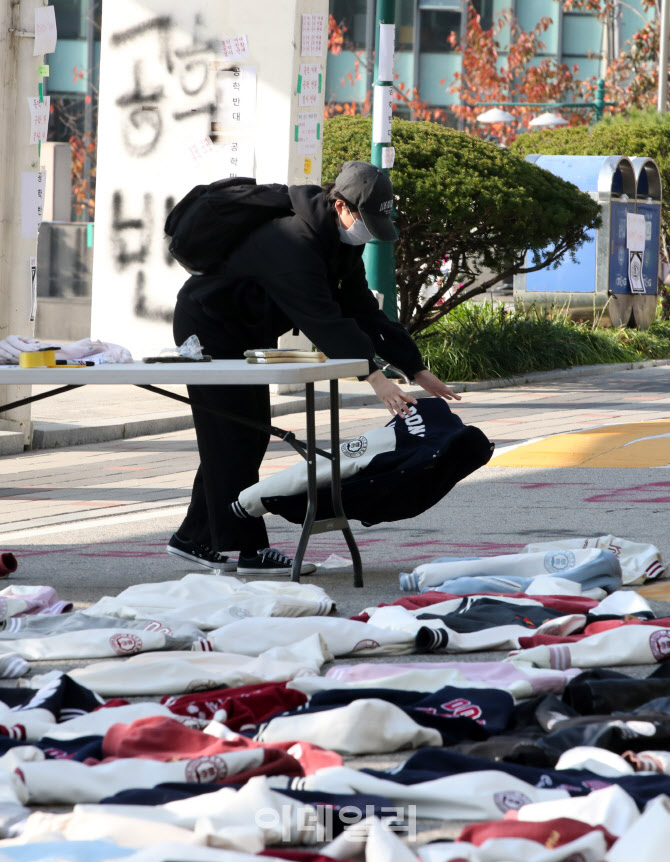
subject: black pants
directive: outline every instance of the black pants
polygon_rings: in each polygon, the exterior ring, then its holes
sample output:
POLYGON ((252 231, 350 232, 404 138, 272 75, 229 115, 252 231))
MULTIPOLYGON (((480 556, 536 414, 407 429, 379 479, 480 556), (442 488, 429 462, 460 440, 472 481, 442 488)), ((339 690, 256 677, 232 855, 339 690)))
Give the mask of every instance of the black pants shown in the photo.
MULTIPOLYGON (((248 556, 268 546, 269 542, 263 518, 240 519, 233 514, 229 507, 243 489, 259 481, 259 469, 269 441, 269 435, 236 422, 199 409, 193 405, 192 410, 200 461, 193 485, 191 501, 185 518, 178 530, 179 535, 219 551, 239 551, 248 556)), ((269 336, 263 320, 216 320, 206 314, 200 305, 181 292, 174 314, 173 331, 176 344, 181 345, 192 333, 197 335, 205 352, 215 359, 241 359, 245 349, 274 346, 277 342, 265 343, 269 336)), ((269 386, 196 386, 187 386, 191 403, 225 410, 267 425, 271 422, 269 386)))

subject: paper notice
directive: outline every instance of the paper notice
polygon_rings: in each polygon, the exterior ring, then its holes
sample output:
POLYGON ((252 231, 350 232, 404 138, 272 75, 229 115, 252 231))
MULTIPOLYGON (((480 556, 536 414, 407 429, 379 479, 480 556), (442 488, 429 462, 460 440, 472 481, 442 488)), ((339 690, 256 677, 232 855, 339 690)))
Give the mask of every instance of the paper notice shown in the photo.
POLYGON ((243 34, 234 37, 221 40, 221 50, 222 56, 228 60, 238 60, 249 56, 249 49, 247 36, 243 34))
POLYGON ((395 148, 386 146, 382 150, 382 168, 387 169, 393 168, 395 159, 395 148))
POLYGON ((216 116, 217 130, 223 132, 244 128, 253 127, 256 121, 257 89, 257 73, 255 67, 244 67, 234 66, 227 70, 218 70, 216 77, 216 116))
POLYGON ((301 43, 301 57, 319 57, 323 56, 325 43, 324 36, 326 16, 322 14, 302 14, 301 43))
POLYGON ((219 177, 254 177, 254 157, 255 153, 253 137, 238 137, 219 144, 215 144, 213 160, 217 166, 219 177))
POLYGON ((254 160, 255 154, 254 141, 251 136, 230 136, 225 139, 218 138, 214 143, 209 137, 192 145, 189 149, 192 157, 197 164, 197 183, 206 183, 228 178, 254 176, 254 160))
POLYGON ((309 112, 298 115, 298 121, 295 127, 295 140, 298 146, 298 153, 304 155, 317 153, 318 147, 318 141, 320 140, 321 132, 320 114, 317 112, 309 112))
POLYGON ((213 152, 213 145, 211 140, 207 135, 204 138, 191 144, 188 148, 189 153, 192 159, 197 162, 213 152))
POLYGON ((40 225, 42 221, 45 191, 46 171, 40 172, 21 172, 21 203, 22 239, 37 239, 40 225))
POLYGON ((55 8, 52 6, 39 6, 35 8, 35 40, 33 54, 35 56, 54 52, 56 47, 57 37, 57 29, 55 13, 55 8))
POLYGON ((646 231, 645 218, 643 214, 627 213, 626 218, 626 245, 629 251, 640 252, 644 252, 646 231))
POLYGON ((645 294, 643 274, 643 252, 639 251, 629 250, 628 278, 632 293, 637 294, 645 294))
POLYGON ((30 284, 30 314, 29 321, 34 322, 36 317, 37 297, 37 257, 31 256, 29 260, 30 284))
POLYGON ((28 97, 28 103, 30 114, 30 131, 29 144, 35 144, 39 141, 46 142, 47 138, 50 109, 50 96, 45 96, 42 102, 38 97, 28 97))
POLYGON ((394 81, 394 56, 395 34, 395 24, 380 24, 379 47, 378 80, 388 82, 394 81))
POLYGON ((299 107, 318 107, 322 88, 322 66, 319 64, 300 64, 297 90, 299 99, 298 104, 299 107))
POLYGON ((388 86, 375 85, 374 89, 373 112, 373 143, 389 143, 391 140, 393 88, 388 86))

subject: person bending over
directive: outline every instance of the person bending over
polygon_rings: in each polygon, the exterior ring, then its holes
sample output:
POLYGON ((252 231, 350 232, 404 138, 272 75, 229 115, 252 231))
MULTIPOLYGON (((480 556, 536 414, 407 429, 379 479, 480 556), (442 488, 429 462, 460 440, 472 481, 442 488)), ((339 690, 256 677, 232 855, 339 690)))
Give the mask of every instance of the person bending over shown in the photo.
MULTIPOLYGON (((424 366, 418 348, 405 328, 387 317, 368 288, 362 254, 368 240, 394 241, 398 238, 391 217, 393 189, 390 179, 378 168, 364 161, 346 161, 332 186, 296 185, 287 188, 287 216, 272 219, 252 232, 224 261, 215 274, 191 276, 178 294, 173 323, 174 339, 178 346, 194 333, 213 359, 241 359, 247 349, 276 346, 279 336, 292 329, 299 329, 330 359, 365 358, 370 368, 366 380, 392 415, 408 413, 407 405, 417 401, 377 368, 375 354, 396 366, 433 396, 449 399, 460 398, 424 366)), ((200 409, 197 405, 219 408, 269 426, 271 417, 269 386, 195 386, 189 388, 200 460, 186 517, 168 543, 168 552, 213 568, 245 574, 290 574, 293 560, 269 544, 264 519, 240 519, 230 507, 243 489, 259 481, 259 469, 269 441, 269 435, 200 409), (237 550, 237 562, 228 555, 237 550)), ((316 566, 304 562, 300 574, 312 573, 316 566)))

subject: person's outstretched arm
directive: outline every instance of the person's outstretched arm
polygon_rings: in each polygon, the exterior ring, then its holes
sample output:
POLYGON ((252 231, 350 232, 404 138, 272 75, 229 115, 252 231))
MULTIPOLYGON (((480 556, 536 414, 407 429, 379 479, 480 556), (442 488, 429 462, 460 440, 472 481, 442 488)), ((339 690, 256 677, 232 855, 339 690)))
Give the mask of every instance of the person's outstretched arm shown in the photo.
MULTIPOLYGON (((373 388, 378 398, 387 408, 392 415, 398 415, 411 416, 407 404, 417 404, 416 399, 410 394, 406 392, 392 380, 386 377, 380 369, 370 374, 366 379, 373 388)), ((414 380, 431 395, 448 399, 461 400, 460 396, 447 387, 443 382, 428 370, 418 371, 414 376, 414 380)))

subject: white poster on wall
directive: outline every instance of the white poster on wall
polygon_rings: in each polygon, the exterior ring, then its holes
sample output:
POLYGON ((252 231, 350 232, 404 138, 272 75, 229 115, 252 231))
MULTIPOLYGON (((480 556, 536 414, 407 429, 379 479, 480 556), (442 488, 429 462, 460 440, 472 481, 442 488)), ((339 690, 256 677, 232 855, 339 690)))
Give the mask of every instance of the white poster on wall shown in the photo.
POLYGON ((230 38, 224 38, 221 42, 221 53, 224 58, 228 60, 238 60, 249 56, 249 48, 247 36, 244 34, 230 38))
POLYGON ((256 122, 257 88, 257 73, 255 67, 245 67, 235 66, 228 69, 218 69, 216 76, 216 122, 219 127, 216 131, 225 131, 253 127, 256 122))
POLYGON ((34 45, 33 56, 37 56, 54 52, 56 48, 57 38, 57 28, 55 10, 53 6, 39 6, 34 9, 35 15, 35 41, 34 45))
POLYGON ((301 57, 321 57, 324 53, 324 36, 326 15, 317 14, 302 14, 302 21, 301 44, 301 57))
POLYGON ((30 115, 30 127, 29 144, 36 144, 39 142, 46 142, 47 138, 50 112, 50 96, 45 96, 41 102, 39 97, 27 97, 30 115))
POLYGON ((42 222, 46 179, 46 171, 40 172, 21 172, 21 205, 22 239, 36 239, 42 222))
POLYGON ((320 115, 318 112, 306 112, 298 115, 298 121, 295 127, 295 140, 298 146, 298 153, 307 155, 317 152, 318 143, 320 139, 320 132, 321 128, 320 115))
POLYGON ((197 176, 193 180, 200 184, 204 184, 228 178, 243 177, 254 177, 254 142, 252 137, 247 135, 238 135, 224 138, 218 138, 214 141, 208 137, 193 143, 189 150, 197 171, 197 176))
POLYGON ((322 68, 321 64, 300 64, 297 89, 299 107, 317 107, 320 101, 320 95, 322 91, 322 68))

